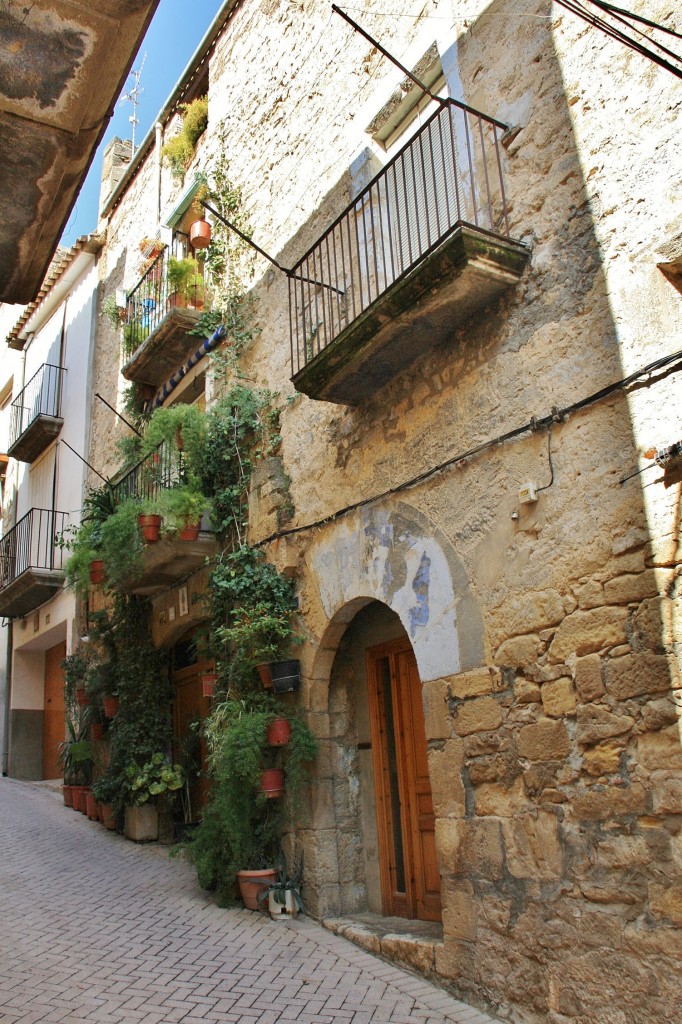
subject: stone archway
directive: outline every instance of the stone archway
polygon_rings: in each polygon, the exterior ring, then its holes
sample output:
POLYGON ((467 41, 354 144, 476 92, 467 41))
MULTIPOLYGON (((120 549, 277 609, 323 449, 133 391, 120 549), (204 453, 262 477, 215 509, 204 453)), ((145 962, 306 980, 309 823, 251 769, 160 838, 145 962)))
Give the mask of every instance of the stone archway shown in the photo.
POLYGON ((483 619, 463 565, 452 544, 424 514, 403 502, 360 511, 315 541, 306 552, 307 579, 317 593, 327 621, 308 678, 308 706, 321 740, 320 765, 314 789, 312 828, 307 837, 306 861, 315 870, 315 891, 310 910, 319 917, 376 909, 368 890, 372 869, 366 851, 375 841, 371 824, 372 810, 362 803, 372 767, 366 765, 366 737, 357 735, 357 723, 348 719, 348 709, 359 712, 361 688, 339 683, 338 651, 343 651, 344 638, 360 650, 393 637, 406 636, 414 652, 421 684, 430 777, 436 816, 443 813, 446 803, 453 800, 451 774, 446 747, 449 735, 447 700, 449 679, 476 670, 485 672, 485 641, 483 619))

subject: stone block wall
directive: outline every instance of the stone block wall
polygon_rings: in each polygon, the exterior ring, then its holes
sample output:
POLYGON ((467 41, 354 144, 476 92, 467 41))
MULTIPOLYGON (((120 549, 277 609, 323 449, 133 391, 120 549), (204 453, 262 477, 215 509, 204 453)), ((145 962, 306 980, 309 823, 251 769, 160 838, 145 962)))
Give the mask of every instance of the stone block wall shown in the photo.
MULTIPOLYGON (((425 331, 423 356, 361 407, 347 408, 294 396, 290 383, 287 279, 255 256, 251 286, 258 330, 244 358, 247 378, 281 393, 281 462, 264 466, 255 477, 249 530, 256 541, 279 532, 268 556, 298 578, 304 683, 300 699, 321 743, 310 825, 305 831, 307 903, 319 914, 339 912, 351 851, 338 842, 348 818, 332 796, 346 764, 337 752, 344 706, 335 653, 356 613, 374 599, 395 610, 413 643, 422 681, 443 893, 444 943, 436 958, 437 975, 471 1000, 532 1024, 629 1024, 677 1019, 680 995, 682 833, 679 650, 679 484, 667 488, 657 467, 625 480, 648 462, 644 452, 682 437, 677 377, 662 368, 591 402, 585 399, 682 347, 682 305, 676 285, 657 268, 682 250, 682 202, 679 195, 679 85, 674 78, 543 0, 513 20, 503 4, 472 4, 464 24, 458 4, 427 4, 412 18, 387 18, 379 1, 368 4, 359 20, 411 68, 435 40, 455 96, 515 127, 503 152, 512 236, 532 246, 531 264, 519 286, 434 348, 425 331), (529 479, 541 487, 537 504, 520 504, 518 492, 529 479), (569 407, 549 428, 533 429, 536 419, 569 407)), ((399 77, 368 44, 341 28, 322 1, 290 2, 242 3, 210 59, 209 125, 194 166, 209 169, 219 150, 217 126, 224 119, 231 169, 257 242, 290 266, 334 220, 353 195, 352 163, 371 144, 365 129, 390 96, 399 77)), ((110 217, 103 291, 131 275, 135 239, 156 229, 151 155, 110 217)), ((102 326, 95 387, 118 392, 119 355, 102 326)), ((112 415, 100 408, 93 430, 93 465, 111 464, 112 415)), ((669 20, 669 7, 658 0, 635 8, 653 19, 669 20)), ((164 171, 161 207, 180 193, 164 171)))

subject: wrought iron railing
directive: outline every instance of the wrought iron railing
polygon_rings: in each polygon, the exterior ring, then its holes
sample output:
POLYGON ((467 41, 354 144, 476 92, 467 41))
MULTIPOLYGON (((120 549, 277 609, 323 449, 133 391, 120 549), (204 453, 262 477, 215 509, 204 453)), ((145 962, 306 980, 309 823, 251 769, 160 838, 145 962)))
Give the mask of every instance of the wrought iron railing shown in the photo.
POLYGON ((163 490, 179 486, 186 482, 182 452, 163 442, 155 452, 141 460, 113 486, 115 500, 117 504, 129 498, 152 500, 163 490))
POLYGON ((33 508, 10 530, 0 539, 0 589, 6 588, 18 577, 28 570, 61 570, 65 559, 65 550, 63 544, 64 533, 69 520, 69 514, 49 509, 33 508))
POLYGON ((165 247, 155 258, 136 286, 127 296, 125 317, 123 327, 123 356, 129 359, 150 333, 157 328, 170 309, 176 306, 188 306, 199 309, 203 307, 204 297, 204 282, 199 273, 185 275, 185 281, 178 282, 175 276, 170 251, 165 247))
POLYGON ((61 407, 63 367, 44 363, 28 382, 11 404, 10 434, 9 443, 10 448, 38 417, 42 415, 57 418, 61 417, 61 407))
POLYGON ((433 251, 460 226, 467 225, 503 238, 509 238, 509 225, 502 170, 501 138, 504 124, 452 99, 446 101, 352 202, 290 272, 289 291, 292 374, 297 373, 393 285, 433 251))

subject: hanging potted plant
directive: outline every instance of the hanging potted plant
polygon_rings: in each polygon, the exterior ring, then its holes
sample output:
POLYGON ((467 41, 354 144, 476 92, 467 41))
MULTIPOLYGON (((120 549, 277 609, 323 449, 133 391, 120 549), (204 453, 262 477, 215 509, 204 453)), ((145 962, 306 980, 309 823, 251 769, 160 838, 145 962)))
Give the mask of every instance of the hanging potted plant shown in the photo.
POLYGON ((111 694, 103 695, 103 702, 104 714, 106 718, 110 719, 114 718, 118 711, 119 705, 119 699, 117 695, 111 694))
POLYGON ((159 497, 159 506, 162 512, 164 533, 176 535, 178 540, 185 541, 196 541, 199 535, 202 517, 209 507, 208 499, 197 489, 189 485, 170 488, 162 491, 159 497))
POLYGON ((202 696, 207 697, 212 697, 214 693, 216 684, 219 678, 218 674, 214 672, 201 674, 202 696))

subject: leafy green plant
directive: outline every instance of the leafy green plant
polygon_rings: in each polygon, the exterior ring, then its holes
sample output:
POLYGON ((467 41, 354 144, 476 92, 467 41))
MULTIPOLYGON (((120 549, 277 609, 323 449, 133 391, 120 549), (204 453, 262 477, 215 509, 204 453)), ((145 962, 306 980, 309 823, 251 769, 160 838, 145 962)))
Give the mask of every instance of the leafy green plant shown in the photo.
POLYGON ((200 271, 198 262, 194 257, 180 258, 171 256, 168 260, 167 275, 170 292, 179 296, 182 301, 195 304, 197 299, 203 304, 204 296, 204 279, 200 271))
POLYGON ((94 523, 84 523, 66 543, 67 548, 72 552, 65 564, 64 569, 67 585, 80 594, 87 593, 89 585, 89 572, 91 562, 100 557, 97 541, 101 542, 101 535, 94 523))
POLYGON ((188 104, 181 105, 182 125, 180 132, 163 145, 161 152, 162 158, 166 164, 170 166, 173 176, 179 179, 183 179, 186 170, 193 158, 197 142, 205 130, 208 122, 208 96, 199 97, 188 104))
POLYGON ((267 904, 271 894, 275 902, 281 906, 285 905, 287 892, 291 893, 299 911, 304 911, 301 893, 301 888, 303 877, 303 857, 295 870, 290 875, 284 853, 280 852, 279 860, 277 868, 277 878, 272 882, 259 894, 258 901, 263 905, 267 904))
POLYGON ((159 507, 163 520, 163 533, 177 533, 187 525, 193 525, 200 522, 204 513, 208 510, 210 504, 207 498, 199 491, 189 486, 182 486, 162 490, 159 495, 159 507))
POLYGON ((144 502, 131 498, 118 505, 114 514, 106 519, 101 528, 101 556, 105 562, 107 588, 118 588, 140 575, 144 546, 137 519, 141 513, 153 514, 156 506, 151 502, 144 502))
POLYGON ((185 781, 182 767, 177 764, 171 764, 162 753, 156 752, 148 762, 142 765, 135 763, 127 765, 125 771, 127 783, 127 789, 126 802, 136 805, 143 805, 167 794, 176 792, 182 789, 185 781))
POLYGON ((109 321, 112 327, 117 329, 121 327, 123 317, 125 313, 124 309, 117 304, 116 298, 114 294, 110 295, 102 302, 100 315, 109 321))
POLYGON ((60 744, 59 749, 58 759, 64 773, 64 780, 66 784, 79 785, 89 785, 91 780, 94 762, 94 748, 87 738, 89 723, 86 716, 82 714, 75 717, 67 716, 67 727, 68 737, 60 744))

